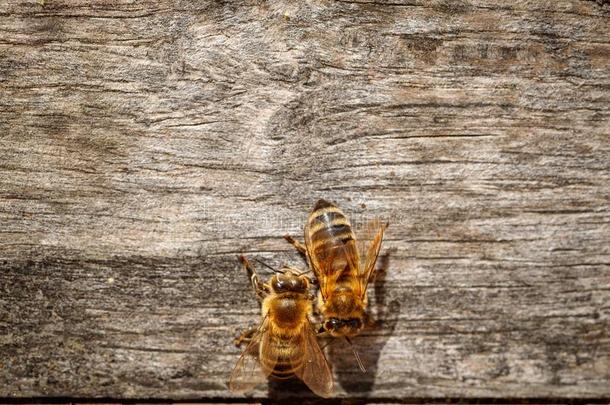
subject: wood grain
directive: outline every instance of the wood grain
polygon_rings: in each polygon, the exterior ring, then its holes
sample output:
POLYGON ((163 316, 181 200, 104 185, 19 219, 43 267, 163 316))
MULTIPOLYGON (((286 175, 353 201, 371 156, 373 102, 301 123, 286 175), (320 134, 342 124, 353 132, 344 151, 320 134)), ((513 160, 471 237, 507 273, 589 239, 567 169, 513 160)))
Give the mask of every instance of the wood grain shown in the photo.
MULTIPOLYGON (((306 214, 321 196, 338 203, 356 224, 376 215, 391 221, 379 266, 385 270, 372 291, 372 310, 381 325, 355 340, 369 372, 359 373, 349 349, 339 342, 326 348, 337 378, 337 396, 379 399, 460 397, 473 398, 597 398, 610 396, 610 6, 596 1, 400 0, 130 1, 44 0, 0 2, 0 397, 155 398, 231 398, 225 382, 240 353, 230 342, 240 330, 258 321, 256 302, 235 256, 241 252, 273 264, 305 265, 281 236, 286 233, 301 237, 306 214)), ((271 383, 269 390, 253 392, 259 399, 308 394, 297 385, 271 383)))

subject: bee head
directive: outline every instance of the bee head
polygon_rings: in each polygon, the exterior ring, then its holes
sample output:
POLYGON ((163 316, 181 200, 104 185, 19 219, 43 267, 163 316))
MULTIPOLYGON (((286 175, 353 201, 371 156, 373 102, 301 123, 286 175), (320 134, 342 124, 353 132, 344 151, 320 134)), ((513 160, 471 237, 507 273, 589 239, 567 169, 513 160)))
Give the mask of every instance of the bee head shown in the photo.
POLYGON ((358 318, 341 319, 332 317, 328 319, 324 322, 324 329, 328 331, 332 336, 337 337, 348 337, 357 335, 362 329, 364 325, 362 319, 358 318))
POLYGON ((288 273, 283 274, 277 274, 272 277, 271 282, 271 286, 274 292, 277 293, 293 292, 298 293, 305 293, 307 289, 308 285, 307 281, 305 277, 300 277, 294 274, 288 273))

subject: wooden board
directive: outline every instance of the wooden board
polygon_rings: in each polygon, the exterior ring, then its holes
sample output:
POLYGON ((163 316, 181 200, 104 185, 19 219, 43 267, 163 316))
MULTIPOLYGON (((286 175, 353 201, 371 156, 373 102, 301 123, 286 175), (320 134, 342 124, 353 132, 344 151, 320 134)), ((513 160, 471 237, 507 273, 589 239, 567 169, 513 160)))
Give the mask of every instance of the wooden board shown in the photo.
MULTIPOLYGON (((354 340, 369 371, 360 374, 349 349, 339 342, 326 348, 337 379, 337 396, 390 400, 404 398, 598 398, 610 396, 610 26, 608 5, 592 1, 385 1, 276 0, 260 1, 38 1, 3 2, 0 10, 0 397, 151 398, 232 398, 225 383, 240 353, 231 343, 239 331, 258 322, 258 307, 235 255, 242 253, 275 264, 305 265, 281 236, 286 232, 300 238, 306 215, 319 197, 337 202, 356 224, 376 215, 391 221, 379 266, 386 272, 374 287, 370 305, 381 326, 354 340)), ((273 383, 269 389, 252 393, 256 399, 308 395, 296 386, 273 383)))

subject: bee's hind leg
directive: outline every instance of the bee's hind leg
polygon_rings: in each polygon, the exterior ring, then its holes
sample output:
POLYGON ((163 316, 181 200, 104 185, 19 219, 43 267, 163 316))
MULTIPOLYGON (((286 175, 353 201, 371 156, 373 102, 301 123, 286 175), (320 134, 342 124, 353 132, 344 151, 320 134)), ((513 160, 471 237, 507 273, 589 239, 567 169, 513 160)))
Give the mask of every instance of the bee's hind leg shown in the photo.
POLYGON ((257 332, 258 328, 254 327, 243 332, 241 335, 234 339, 234 342, 235 346, 240 347, 242 343, 249 343, 252 339, 255 333, 257 332))

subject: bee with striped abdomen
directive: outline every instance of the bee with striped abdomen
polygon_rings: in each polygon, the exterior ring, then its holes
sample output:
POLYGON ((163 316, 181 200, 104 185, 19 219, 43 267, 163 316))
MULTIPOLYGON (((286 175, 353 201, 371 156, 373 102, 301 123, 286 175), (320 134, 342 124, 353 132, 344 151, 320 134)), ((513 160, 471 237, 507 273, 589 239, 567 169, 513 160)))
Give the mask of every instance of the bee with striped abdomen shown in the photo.
POLYGON ((259 327, 243 334, 236 342, 250 341, 233 370, 229 384, 230 389, 234 391, 248 391, 268 377, 283 379, 298 376, 314 393, 326 398, 332 393, 333 381, 331 372, 326 359, 316 340, 316 333, 309 320, 312 310, 312 300, 308 291, 310 280, 293 268, 285 267, 276 274, 266 283, 260 282, 257 275, 249 261, 243 255, 240 260, 246 269, 255 292, 262 306, 262 321, 259 327))
POLYGON ((310 267, 319 283, 318 309, 323 319, 323 327, 331 336, 349 338, 359 334, 365 325, 367 304, 367 287, 375 275, 375 267, 385 229, 389 225, 375 221, 368 225, 368 233, 372 236, 372 240, 367 248, 357 246, 356 240, 350 222, 342 211, 335 205, 321 198, 316 204, 309 215, 304 232, 305 246, 287 235, 284 238, 294 245, 302 254, 306 255, 310 267), (361 252, 364 258, 361 262, 361 252))

